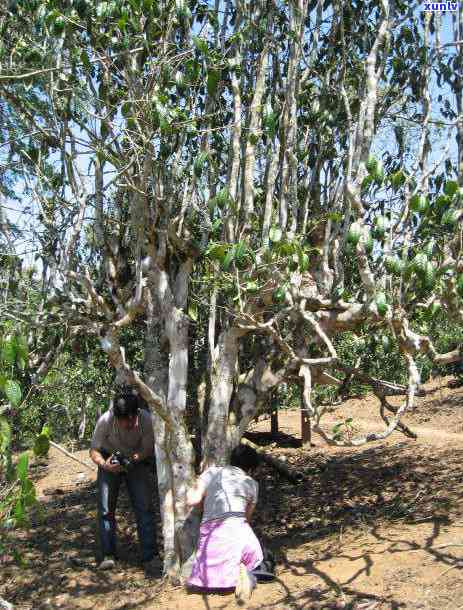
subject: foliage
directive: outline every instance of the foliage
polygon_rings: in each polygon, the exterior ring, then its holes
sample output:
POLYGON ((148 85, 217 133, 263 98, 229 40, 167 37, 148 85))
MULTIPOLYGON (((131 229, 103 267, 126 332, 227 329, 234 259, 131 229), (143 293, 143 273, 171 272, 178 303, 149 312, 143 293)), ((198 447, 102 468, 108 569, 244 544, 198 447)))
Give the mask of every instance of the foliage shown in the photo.
POLYGON ((14 543, 14 529, 28 527, 30 510, 36 507, 35 487, 29 473, 29 466, 31 455, 40 458, 46 456, 50 445, 50 429, 45 425, 36 430, 32 441, 33 447, 32 451, 24 451, 14 457, 13 451, 21 439, 21 434, 17 434, 18 415, 25 407, 24 385, 29 377, 29 346, 23 327, 8 320, 3 320, 0 338, 0 482, 0 553, 12 554, 20 563, 23 559, 17 554, 14 543))

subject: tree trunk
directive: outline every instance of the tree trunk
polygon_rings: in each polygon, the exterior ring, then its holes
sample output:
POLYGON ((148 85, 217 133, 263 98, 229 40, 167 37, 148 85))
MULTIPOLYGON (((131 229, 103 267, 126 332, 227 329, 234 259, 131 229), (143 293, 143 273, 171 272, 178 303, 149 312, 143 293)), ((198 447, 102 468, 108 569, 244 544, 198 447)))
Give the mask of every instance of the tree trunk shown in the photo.
MULTIPOLYGON (((170 430, 158 414, 154 413, 156 463, 164 548, 164 573, 172 579, 176 579, 182 574, 186 577, 196 542, 199 523, 196 514, 190 515, 186 502, 186 493, 194 478, 194 452, 185 421, 187 372, 188 368, 188 321, 173 297, 167 282, 167 276, 160 271, 156 285, 156 295, 160 295, 158 307, 151 305, 148 312, 145 354, 145 370, 148 382, 165 401, 167 411, 172 419, 172 425, 170 430), (163 354, 161 338, 165 332, 169 345, 169 355, 163 354)), ((179 286, 179 296, 183 287, 179 286)))
POLYGON ((272 410, 271 415, 271 434, 272 438, 277 436, 279 431, 278 418, 278 410, 274 409, 276 410, 272 410))
POLYGON ((302 446, 306 448, 311 446, 311 424, 309 415, 302 405, 302 407, 300 411, 301 415, 301 434, 302 446))
POLYGON ((232 449, 227 443, 227 430, 229 409, 234 387, 234 381, 237 375, 238 340, 242 333, 234 328, 223 331, 220 336, 217 347, 213 351, 211 370, 211 395, 208 415, 207 430, 203 445, 203 452, 202 467, 205 468, 212 465, 225 465, 232 449))

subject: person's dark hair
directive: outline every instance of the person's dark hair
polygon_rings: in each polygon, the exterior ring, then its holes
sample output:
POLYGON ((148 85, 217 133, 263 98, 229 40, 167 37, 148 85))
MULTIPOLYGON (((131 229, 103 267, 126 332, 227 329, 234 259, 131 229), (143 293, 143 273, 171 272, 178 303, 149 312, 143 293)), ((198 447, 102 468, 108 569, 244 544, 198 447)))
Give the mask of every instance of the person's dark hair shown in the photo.
POLYGON ((260 459, 257 453, 251 448, 246 445, 241 444, 234 448, 231 454, 230 461, 230 465, 238 467, 247 472, 256 468, 260 464, 260 459))
POLYGON ((122 393, 118 395, 114 398, 113 411, 115 418, 124 418, 132 416, 137 415, 140 407, 139 402, 139 398, 136 394, 127 392, 128 393, 122 393))

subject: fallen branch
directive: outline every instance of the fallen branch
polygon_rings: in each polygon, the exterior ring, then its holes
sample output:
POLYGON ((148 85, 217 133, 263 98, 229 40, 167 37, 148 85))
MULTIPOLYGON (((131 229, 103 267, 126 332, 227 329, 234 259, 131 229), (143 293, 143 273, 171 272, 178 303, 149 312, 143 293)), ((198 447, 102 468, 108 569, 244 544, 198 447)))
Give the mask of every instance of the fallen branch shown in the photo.
POLYGON ((256 445, 247 439, 242 438, 241 443, 253 449, 262 459, 266 463, 276 470, 286 478, 294 483, 300 483, 303 479, 303 473, 290 467, 283 461, 270 455, 266 450, 256 445))
MULTIPOLYGON (((401 422, 397 423, 397 429, 403 433, 406 436, 415 440, 418 438, 418 435, 405 424, 401 422)), ((382 406, 395 415, 397 412, 398 408, 394 406, 389 404, 384 396, 377 396, 381 399, 382 406)), ((384 420, 387 424, 389 423, 386 417, 382 414, 384 420)))
POLYGON ((57 444, 52 441, 50 441, 50 445, 71 459, 75 461, 84 466, 93 472, 97 471, 96 470, 96 467, 92 466, 89 464, 78 458, 74 455, 59 445, 57 444))
POLYGON ((338 362, 333 366, 343 371, 351 378, 356 377, 370 386, 379 390, 385 395, 406 395, 407 391, 407 387, 400 384, 396 384, 374 378, 364 373, 360 370, 356 368, 350 367, 339 362, 338 362))

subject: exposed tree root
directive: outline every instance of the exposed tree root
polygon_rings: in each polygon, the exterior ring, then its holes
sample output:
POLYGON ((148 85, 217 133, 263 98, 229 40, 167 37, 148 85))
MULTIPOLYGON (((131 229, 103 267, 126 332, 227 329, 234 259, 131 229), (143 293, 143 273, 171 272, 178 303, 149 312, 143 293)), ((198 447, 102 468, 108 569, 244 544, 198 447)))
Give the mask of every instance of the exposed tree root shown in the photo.
POLYGON ((264 449, 256 445, 247 439, 243 438, 241 442, 252 449, 262 458, 265 463, 269 465, 293 483, 300 483, 303 479, 303 473, 300 471, 292 468, 287 464, 281 460, 271 455, 264 449))

